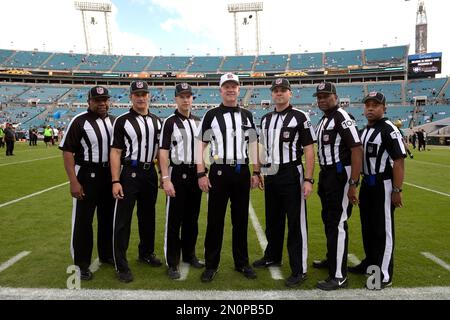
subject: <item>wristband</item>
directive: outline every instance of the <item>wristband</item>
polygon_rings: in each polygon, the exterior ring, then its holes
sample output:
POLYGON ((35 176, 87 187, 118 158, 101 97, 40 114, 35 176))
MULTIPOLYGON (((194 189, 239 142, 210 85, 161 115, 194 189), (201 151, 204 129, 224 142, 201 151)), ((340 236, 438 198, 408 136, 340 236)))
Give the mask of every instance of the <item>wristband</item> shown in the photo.
POLYGON ((200 172, 198 173, 197 174, 197 178, 199 179, 205 177, 206 177, 206 172, 200 172))
POLYGON ((169 176, 164 176, 160 179, 164 180, 169 178, 169 176))
POLYGON ((118 180, 114 180, 116 181, 112 181, 113 186, 115 184, 117 184, 121 182, 118 180))

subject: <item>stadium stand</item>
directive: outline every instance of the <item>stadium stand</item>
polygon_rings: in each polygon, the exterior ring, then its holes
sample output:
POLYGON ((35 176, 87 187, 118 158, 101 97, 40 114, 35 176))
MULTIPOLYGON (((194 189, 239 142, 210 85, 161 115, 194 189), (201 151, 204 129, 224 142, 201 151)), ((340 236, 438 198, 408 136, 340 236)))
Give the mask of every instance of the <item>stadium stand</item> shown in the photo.
POLYGON ((402 102, 402 87, 400 83, 385 83, 381 84, 369 84, 368 87, 368 91, 370 92, 375 91, 379 91, 383 93, 385 95, 387 103, 398 103, 402 102))
POLYGON ((201 72, 205 72, 216 73, 220 66, 223 60, 223 57, 217 57, 208 56, 204 57, 194 57, 192 61, 192 63, 188 68, 188 72, 192 73, 201 72))
POLYGON ((39 68, 51 70, 73 70, 77 68, 80 64, 82 60, 85 55, 79 54, 56 53, 45 63, 39 68))
POLYGON ((83 58, 82 59, 80 64, 78 67, 79 70, 105 71, 110 71, 113 67, 117 62, 119 58, 119 56, 107 55, 89 55, 83 58))
POLYGON ((362 52, 358 50, 356 51, 349 51, 329 52, 325 53, 325 67, 340 68, 351 66, 362 66, 362 52))
POLYGON ((256 71, 279 72, 283 72, 286 70, 287 64, 288 55, 261 55, 257 57, 255 64, 254 70, 256 71))
POLYGON ((407 97, 408 101, 412 101, 415 96, 426 96, 428 100, 434 101, 437 97, 447 80, 446 78, 441 78, 439 79, 430 79, 412 80, 408 82, 407 89, 407 97))
POLYGON ((289 65, 288 69, 292 71, 297 71, 309 69, 319 69, 324 67, 323 60, 323 54, 321 53, 306 53, 304 54, 292 54, 290 58, 289 65))
POLYGON ((255 60, 256 56, 227 56, 229 57, 225 57, 222 67, 220 69, 221 72, 235 72, 252 70, 255 60))
POLYGON ((159 56, 154 58, 149 66, 148 65, 147 71, 158 71, 162 72, 175 71, 185 71, 190 61, 191 57, 181 57, 175 56, 167 57, 159 56))
POLYGON ((19 51, 8 60, 3 63, 4 67, 16 68, 22 68, 37 69, 53 54, 48 52, 28 51, 19 51))
POLYGON ((144 70, 145 68, 150 62, 152 58, 151 57, 139 56, 123 56, 118 63, 114 68, 113 71, 118 72, 140 72, 144 70))
POLYGON ((379 65, 393 63, 393 64, 404 63, 406 64, 407 50, 408 46, 397 46, 393 47, 388 47, 369 49, 364 50, 365 58, 365 65, 379 65))
POLYGON ((0 50, 0 65, 1 65, 8 59, 13 55, 14 51, 10 50, 0 50))

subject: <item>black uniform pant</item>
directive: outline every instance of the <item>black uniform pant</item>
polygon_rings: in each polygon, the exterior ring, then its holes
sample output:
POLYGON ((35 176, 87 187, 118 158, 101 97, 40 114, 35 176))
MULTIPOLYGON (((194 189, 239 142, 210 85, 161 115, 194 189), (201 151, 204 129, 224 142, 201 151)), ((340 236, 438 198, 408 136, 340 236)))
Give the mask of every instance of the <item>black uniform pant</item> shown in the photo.
POLYGON ((349 188, 348 181, 350 177, 351 169, 350 165, 341 167, 331 166, 321 168, 319 176, 319 182, 318 193, 321 200, 322 208, 322 220, 324 224, 327 241, 327 258, 329 265, 329 276, 332 278, 345 278, 347 275, 348 236, 348 229, 347 220, 351 217, 352 206, 348 199, 347 193, 349 188))
POLYGON ((371 181, 365 177, 361 185, 360 194, 360 214, 364 249, 366 257, 363 261, 366 266, 375 265, 380 268, 382 276, 382 281, 387 282, 392 281, 393 271, 394 233, 394 212, 395 206, 392 205, 391 197, 392 189, 392 180, 375 179, 371 181))
POLYGON ((176 197, 167 197, 166 210, 166 219, 165 250, 166 262, 169 267, 175 267, 179 265, 181 252, 184 261, 187 262, 196 256, 195 249, 198 233, 198 220, 202 193, 199 188, 196 168, 185 165, 178 165, 170 168, 170 178, 174 186, 176 197))
POLYGON ((6 150, 6 156, 14 155, 13 154, 14 146, 15 142, 14 140, 6 139, 5 138, 6 150))
POLYGON ((137 202, 137 213, 140 242, 138 248, 140 257, 147 257, 154 253, 155 231, 155 210, 158 188, 158 179, 154 165, 148 171, 138 167, 124 166, 121 175, 120 179, 124 194, 124 199, 120 200, 116 200, 116 205, 114 215, 114 234, 113 241, 115 266, 118 271, 123 272, 129 270, 126 254, 129 244, 132 216, 135 205, 137 202))
POLYGON ((282 256, 284 237, 286 216, 288 221, 288 231, 287 246, 291 270, 294 275, 305 273, 307 272, 307 225, 306 204, 302 190, 303 178, 303 169, 302 165, 297 166, 293 164, 281 166, 276 174, 266 176, 265 183, 266 230, 265 231, 268 242, 264 256, 267 260, 281 262, 282 256))
POLYGON ((104 260, 113 258, 112 247, 113 215, 114 201, 111 190, 111 180, 110 169, 97 167, 76 166, 78 180, 83 187, 85 195, 83 200, 73 199, 72 231, 71 252, 74 260, 74 264, 78 266, 83 270, 88 269, 91 263, 91 259, 93 247, 93 230, 92 226, 95 209, 97 209, 97 220, 98 224, 97 239, 97 244, 99 259, 104 260))
POLYGON ((232 201, 231 202, 232 242, 232 249, 235 267, 240 268, 249 264, 247 239, 248 219, 248 215, 250 192, 250 174, 248 165, 242 165, 238 167, 227 165, 220 165, 215 164, 211 165, 209 177, 212 187, 209 192, 207 224, 207 228, 205 242, 205 260, 207 269, 218 269, 223 239, 224 223, 228 200, 232 201))

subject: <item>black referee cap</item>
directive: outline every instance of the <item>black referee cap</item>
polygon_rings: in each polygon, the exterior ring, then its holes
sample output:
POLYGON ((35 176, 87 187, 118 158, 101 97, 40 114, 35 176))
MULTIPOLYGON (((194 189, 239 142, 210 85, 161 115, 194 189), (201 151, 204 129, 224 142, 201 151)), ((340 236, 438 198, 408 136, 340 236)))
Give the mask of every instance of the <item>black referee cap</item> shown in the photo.
POLYGON ((386 101, 386 99, 383 93, 379 92, 371 92, 361 101, 364 103, 366 103, 366 101, 373 100, 374 100, 381 104, 385 105, 386 101))
POLYGON ((148 84, 146 81, 133 81, 131 84, 130 88, 130 92, 131 94, 140 92, 144 92, 149 93, 149 89, 148 84))
POLYGON ((193 95, 192 88, 188 83, 179 83, 181 84, 177 84, 175 88, 175 97, 176 97, 183 93, 191 93, 189 94, 193 95))
POLYGON ((109 92, 107 89, 107 88, 100 86, 95 86, 89 90, 88 97, 88 99, 106 98, 110 98, 109 92))
POLYGON ((330 82, 322 82, 317 86, 316 91, 313 95, 315 98, 318 94, 322 93, 331 94, 336 94, 336 88, 334 84, 330 82))
POLYGON ((287 88, 285 89, 291 90, 291 86, 289 80, 285 78, 278 78, 273 81, 271 85, 271 91, 278 87, 287 88))

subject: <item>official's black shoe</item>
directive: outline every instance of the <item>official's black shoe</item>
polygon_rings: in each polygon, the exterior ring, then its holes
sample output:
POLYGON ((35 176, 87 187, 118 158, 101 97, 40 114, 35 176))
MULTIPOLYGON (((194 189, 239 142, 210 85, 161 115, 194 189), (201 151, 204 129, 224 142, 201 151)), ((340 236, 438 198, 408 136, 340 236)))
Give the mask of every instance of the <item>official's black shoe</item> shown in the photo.
POLYGON ((199 260, 197 257, 193 257, 191 260, 185 261, 183 261, 189 264, 193 267, 199 269, 206 267, 204 262, 199 260))
POLYGON ((155 254, 152 254, 148 256, 139 256, 138 260, 143 263, 145 263, 153 267, 160 267, 162 264, 162 262, 157 258, 155 254))
POLYGON ((132 282, 134 278, 130 270, 126 270, 128 271, 121 271, 123 272, 118 271, 117 274, 118 280, 122 282, 127 283, 132 282))
POLYGON ((85 270, 80 270, 80 279, 86 281, 88 281, 92 279, 93 277, 93 273, 88 269, 83 269, 85 270))
POLYGON ((257 275, 255 271, 248 265, 247 266, 241 267, 240 268, 236 267, 235 270, 243 274, 246 278, 251 279, 256 279, 257 277, 257 275))
POLYGON ((277 261, 273 261, 264 257, 260 259, 253 262, 253 267, 258 268, 266 268, 272 266, 281 266, 281 262, 277 261))
POLYGON ((361 263, 355 266, 349 266, 348 268, 348 272, 355 274, 360 274, 365 275, 369 274, 367 272, 367 267, 368 267, 366 263, 362 262, 361 263))
POLYGON ((330 278, 330 277, 325 280, 317 282, 317 288, 322 290, 329 291, 347 287, 348 286, 348 282, 347 278, 330 278))
POLYGON ((181 276, 180 272, 177 267, 169 267, 168 272, 168 277, 173 280, 179 279, 181 276))
POLYGON ((328 269, 329 265, 328 260, 326 259, 322 260, 314 260, 313 263, 313 267, 317 269, 328 269))
POLYGON ((365 284, 366 289, 371 290, 381 290, 392 286, 392 281, 387 281, 389 282, 381 282, 380 288, 369 288, 366 283, 366 286, 365 284))
POLYGON ((106 259, 99 259, 100 263, 102 264, 106 264, 114 266, 115 265, 114 260, 113 258, 108 258, 106 259))
POLYGON ((211 282, 214 278, 217 273, 217 269, 207 269, 202 273, 201 277, 201 281, 204 282, 211 282))
POLYGON ((291 276, 286 279, 285 284, 288 287, 293 287, 297 286, 301 284, 305 281, 307 277, 306 273, 302 274, 296 274, 298 275, 291 274, 291 276))

